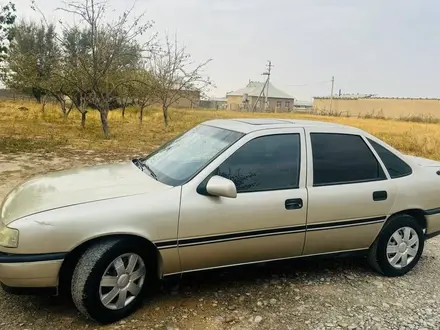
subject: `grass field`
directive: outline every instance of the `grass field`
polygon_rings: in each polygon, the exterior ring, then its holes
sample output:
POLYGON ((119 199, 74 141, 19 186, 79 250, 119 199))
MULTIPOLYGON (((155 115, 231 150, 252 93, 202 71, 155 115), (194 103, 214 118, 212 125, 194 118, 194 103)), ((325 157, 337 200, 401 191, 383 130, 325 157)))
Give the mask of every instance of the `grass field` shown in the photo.
POLYGON ((127 110, 125 118, 122 120, 121 111, 112 111, 109 116, 109 120, 112 138, 105 140, 103 136, 97 111, 91 111, 88 115, 85 129, 80 128, 80 114, 74 110, 65 122, 57 105, 47 105, 45 112, 41 112, 41 106, 33 103, 18 102, 0 102, 0 153, 35 152, 39 153, 46 152, 79 152, 89 150, 105 155, 132 155, 145 154, 177 134, 192 127, 201 122, 214 118, 265 117, 291 118, 330 121, 354 126, 365 130, 375 135, 405 153, 440 160, 440 124, 420 123, 386 120, 318 116, 298 114, 262 114, 226 111, 200 110, 170 110, 170 124, 168 128, 164 127, 162 114, 160 110, 152 109, 146 111, 142 127, 139 123, 137 110, 133 108, 127 110), (24 106, 29 110, 19 110, 24 106))

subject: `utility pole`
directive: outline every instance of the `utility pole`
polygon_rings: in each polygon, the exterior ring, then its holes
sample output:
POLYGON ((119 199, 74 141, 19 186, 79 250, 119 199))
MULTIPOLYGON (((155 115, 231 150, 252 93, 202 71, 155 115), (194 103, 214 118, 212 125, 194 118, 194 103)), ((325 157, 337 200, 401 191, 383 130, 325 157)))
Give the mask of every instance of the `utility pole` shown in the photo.
POLYGON ((273 66, 271 61, 269 60, 267 66, 268 68, 267 75, 266 90, 265 105, 264 109, 265 111, 268 105, 269 90, 269 86, 270 80, 271 70, 273 66))
POLYGON ((334 87, 334 83, 335 79, 333 75, 332 77, 332 81, 331 79, 332 84, 331 89, 330 106, 330 113, 332 110, 333 97, 334 87))
POLYGON ((267 79, 265 83, 266 84, 264 84, 258 97, 252 108, 252 112, 254 112, 257 105, 266 87, 267 81, 267 79))

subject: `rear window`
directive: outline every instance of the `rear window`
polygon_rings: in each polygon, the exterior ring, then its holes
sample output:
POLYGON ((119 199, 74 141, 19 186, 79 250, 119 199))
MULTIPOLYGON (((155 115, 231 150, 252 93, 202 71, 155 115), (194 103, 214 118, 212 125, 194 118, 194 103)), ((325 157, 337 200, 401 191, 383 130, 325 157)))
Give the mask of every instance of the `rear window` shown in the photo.
POLYGON ((391 178, 398 178, 410 175, 412 172, 412 168, 396 155, 387 149, 372 140, 368 139, 369 142, 377 153, 381 159, 390 175, 391 178))

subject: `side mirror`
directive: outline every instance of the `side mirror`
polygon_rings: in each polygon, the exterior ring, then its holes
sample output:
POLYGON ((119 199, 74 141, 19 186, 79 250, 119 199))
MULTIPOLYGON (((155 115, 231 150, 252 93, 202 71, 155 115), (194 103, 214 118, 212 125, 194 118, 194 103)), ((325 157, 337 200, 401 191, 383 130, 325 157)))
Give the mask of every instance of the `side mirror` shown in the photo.
POLYGON ((214 176, 209 179, 209 180, 206 186, 206 190, 210 195, 229 198, 236 198, 237 196, 237 192, 235 184, 230 180, 220 176, 214 176))

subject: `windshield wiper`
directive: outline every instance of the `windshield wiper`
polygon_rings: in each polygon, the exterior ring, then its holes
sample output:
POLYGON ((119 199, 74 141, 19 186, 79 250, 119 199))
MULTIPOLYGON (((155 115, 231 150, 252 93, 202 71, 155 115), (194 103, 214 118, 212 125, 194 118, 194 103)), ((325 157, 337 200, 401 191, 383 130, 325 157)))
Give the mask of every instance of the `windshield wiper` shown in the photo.
POLYGON ((139 159, 135 159, 137 160, 134 160, 135 165, 139 167, 142 170, 146 169, 155 180, 158 181, 158 178, 154 171, 146 164, 140 160, 139 159))
POLYGON ((149 166, 142 162, 141 163, 142 167, 148 170, 151 176, 157 181, 158 181, 158 178, 156 174, 149 166))

